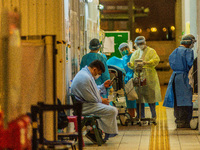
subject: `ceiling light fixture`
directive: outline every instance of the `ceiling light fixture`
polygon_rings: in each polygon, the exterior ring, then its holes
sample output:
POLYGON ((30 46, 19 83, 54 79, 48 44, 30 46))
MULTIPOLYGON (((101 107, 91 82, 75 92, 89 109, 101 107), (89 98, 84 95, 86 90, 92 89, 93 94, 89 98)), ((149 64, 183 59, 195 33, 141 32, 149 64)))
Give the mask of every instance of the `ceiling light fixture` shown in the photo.
POLYGON ((156 27, 152 27, 151 30, 151 32, 157 32, 157 28, 156 27))
POLYGON ((93 1, 93 0, 84 0, 88 3, 94 2, 93 1))
POLYGON ((99 3, 98 8, 99 10, 103 10, 104 9, 104 5, 100 4, 99 3))

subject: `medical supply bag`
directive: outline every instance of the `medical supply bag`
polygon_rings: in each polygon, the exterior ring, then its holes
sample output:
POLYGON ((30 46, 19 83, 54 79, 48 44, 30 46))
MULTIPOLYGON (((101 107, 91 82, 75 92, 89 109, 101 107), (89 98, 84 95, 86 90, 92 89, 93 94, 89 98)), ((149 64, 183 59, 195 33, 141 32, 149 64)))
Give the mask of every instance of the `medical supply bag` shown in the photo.
POLYGON ((128 100, 134 100, 138 99, 138 96, 135 90, 135 88, 133 82, 133 78, 131 78, 127 83, 126 85, 125 83, 125 90, 127 97, 128 100))

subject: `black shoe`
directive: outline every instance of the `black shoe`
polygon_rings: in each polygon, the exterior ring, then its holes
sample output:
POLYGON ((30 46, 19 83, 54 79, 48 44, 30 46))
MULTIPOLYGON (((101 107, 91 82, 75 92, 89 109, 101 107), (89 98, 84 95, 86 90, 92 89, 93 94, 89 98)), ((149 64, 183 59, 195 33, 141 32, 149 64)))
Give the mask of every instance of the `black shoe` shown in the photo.
POLYGON ((186 123, 177 123, 177 128, 190 128, 190 124, 186 123))
POLYGON ((190 124, 189 123, 185 123, 184 126, 184 128, 190 128, 190 124))
POLYGON ((103 144, 107 142, 107 140, 103 139, 102 140, 103 144))
POLYGON ((91 131, 88 131, 88 132, 85 136, 95 144, 97 143, 97 141, 95 136, 96 135, 89 132, 91 131))
POLYGON ((177 128, 183 128, 184 126, 185 125, 181 123, 177 123, 177 128))

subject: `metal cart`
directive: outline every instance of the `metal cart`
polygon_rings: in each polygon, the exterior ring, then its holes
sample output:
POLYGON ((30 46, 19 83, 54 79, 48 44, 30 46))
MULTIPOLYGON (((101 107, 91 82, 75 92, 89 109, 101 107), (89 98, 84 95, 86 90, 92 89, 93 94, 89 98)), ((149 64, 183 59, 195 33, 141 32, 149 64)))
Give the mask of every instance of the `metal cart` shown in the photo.
POLYGON ((117 117, 119 120, 121 125, 126 126, 127 126, 130 121, 133 126, 133 124, 132 117, 130 115, 127 110, 126 105, 126 100, 123 100, 123 99, 125 95, 124 86, 125 86, 123 80, 124 82, 125 73, 126 75, 125 71, 116 66, 112 65, 108 65, 109 75, 110 73, 110 78, 113 79, 113 83, 112 86, 114 90, 113 95, 113 100, 112 102, 115 107, 117 107, 117 108, 119 112, 117 117))
POLYGON ((141 90, 142 86, 146 86, 147 85, 143 84, 142 83, 141 73, 144 72, 145 67, 144 69, 143 66, 143 60, 141 59, 136 59, 135 62, 135 73, 137 73, 138 77, 135 78, 134 82, 134 86, 137 87, 138 93, 137 91, 138 96, 139 108, 139 114, 137 114, 138 116, 139 117, 135 119, 139 125, 140 127, 142 124, 141 120, 142 121, 147 121, 149 126, 151 122, 155 125, 157 124, 155 120, 152 118, 141 118, 141 90))

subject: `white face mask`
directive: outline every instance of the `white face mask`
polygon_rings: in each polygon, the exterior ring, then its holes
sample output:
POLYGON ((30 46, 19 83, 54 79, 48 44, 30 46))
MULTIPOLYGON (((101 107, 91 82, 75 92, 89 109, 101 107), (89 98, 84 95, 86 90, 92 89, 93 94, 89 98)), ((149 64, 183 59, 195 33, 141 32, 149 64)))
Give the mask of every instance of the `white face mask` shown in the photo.
POLYGON ((192 44, 191 44, 189 48, 192 49, 194 47, 194 43, 192 44))
POLYGON ((97 74, 98 75, 94 76, 95 81, 96 80, 102 75, 97 74))
POLYGON ((145 46, 146 45, 139 45, 138 47, 139 49, 144 50, 145 46))

